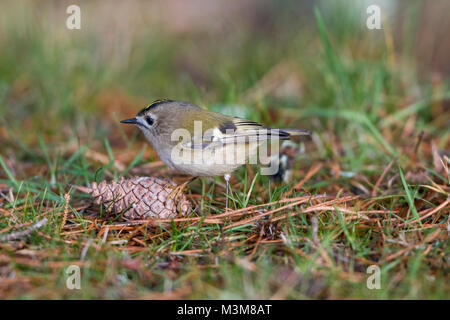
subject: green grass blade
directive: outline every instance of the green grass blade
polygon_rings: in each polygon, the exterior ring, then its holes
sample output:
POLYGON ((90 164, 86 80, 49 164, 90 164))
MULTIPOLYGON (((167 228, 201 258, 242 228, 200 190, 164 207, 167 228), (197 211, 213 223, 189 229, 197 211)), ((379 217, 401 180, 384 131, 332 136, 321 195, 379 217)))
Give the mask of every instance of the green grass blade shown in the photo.
MULTIPOLYGON (((416 208, 414 204, 414 197, 405 179, 403 171, 400 166, 398 166, 399 172, 404 189, 405 189, 406 197, 409 207, 415 218, 418 219, 420 218, 416 208)), ((419 219, 419 223, 421 227, 423 226, 420 220, 419 219)))

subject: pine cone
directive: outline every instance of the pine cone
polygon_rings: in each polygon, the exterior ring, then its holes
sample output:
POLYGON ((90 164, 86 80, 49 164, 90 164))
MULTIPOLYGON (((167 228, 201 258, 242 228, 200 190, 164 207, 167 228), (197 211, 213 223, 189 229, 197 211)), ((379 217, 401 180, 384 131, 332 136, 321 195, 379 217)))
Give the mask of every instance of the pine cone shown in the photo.
POLYGON ((95 183, 91 184, 90 188, 78 187, 76 188, 90 194, 95 198, 95 204, 102 204, 111 212, 117 214, 125 210, 123 217, 129 219, 160 218, 174 218, 180 214, 183 215, 189 211, 191 207, 189 202, 184 194, 179 195, 175 200, 174 197, 168 197, 176 185, 171 181, 167 179, 161 179, 153 177, 136 177, 129 179, 120 178, 119 181, 113 181, 108 184, 105 180, 99 184, 95 183))

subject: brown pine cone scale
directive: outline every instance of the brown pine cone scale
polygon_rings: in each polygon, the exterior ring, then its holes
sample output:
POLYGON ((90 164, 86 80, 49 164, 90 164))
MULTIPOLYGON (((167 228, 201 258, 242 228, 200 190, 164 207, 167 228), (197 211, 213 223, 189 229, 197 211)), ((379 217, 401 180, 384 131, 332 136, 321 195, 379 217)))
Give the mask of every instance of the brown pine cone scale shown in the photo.
POLYGON ((181 215, 185 215, 190 211, 191 206, 184 193, 176 197, 168 197, 176 185, 171 180, 152 177, 135 177, 128 179, 120 178, 119 181, 114 181, 108 182, 104 181, 98 184, 94 182, 89 188, 77 187, 78 189, 91 194, 95 199, 95 204, 102 204, 104 208, 108 208, 108 211, 117 214, 124 212, 122 216, 129 220, 152 218, 174 218, 181 215))

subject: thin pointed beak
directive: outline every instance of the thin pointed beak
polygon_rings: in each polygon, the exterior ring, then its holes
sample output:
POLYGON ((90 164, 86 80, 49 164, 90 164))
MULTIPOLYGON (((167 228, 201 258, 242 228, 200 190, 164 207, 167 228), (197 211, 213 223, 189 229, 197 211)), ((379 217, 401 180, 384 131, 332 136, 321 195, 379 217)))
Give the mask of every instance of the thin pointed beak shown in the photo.
POLYGON ((129 119, 120 121, 120 123, 133 124, 138 124, 138 122, 136 118, 133 118, 129 119))

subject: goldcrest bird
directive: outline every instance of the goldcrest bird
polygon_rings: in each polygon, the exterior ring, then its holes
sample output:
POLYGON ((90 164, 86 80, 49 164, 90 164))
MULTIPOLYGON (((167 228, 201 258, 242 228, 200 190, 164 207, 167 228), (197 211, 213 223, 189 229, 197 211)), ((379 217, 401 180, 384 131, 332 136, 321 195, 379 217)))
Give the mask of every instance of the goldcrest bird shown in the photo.
POLYGON ((232 172, 240 166, 246 163, 250 157, 254 156, 262 143, 276 139, 287 140, 292 136, 309 135, 309 131, 298 129, 272 129, 252 121, 205 110, 190 103, 170 100, 157 100, 147 107, 138 112, 134 118, 121 121, 121 123, 133 124, 139 127, 153 146, 162 161, 167 164, 170 168, 193 177, 179 186, 177 192, 181 192, 188 183, 198 177, 205 176, 224 176, 226 183, 226 208, 228 208, 228 202, 229 182, 232 172))

